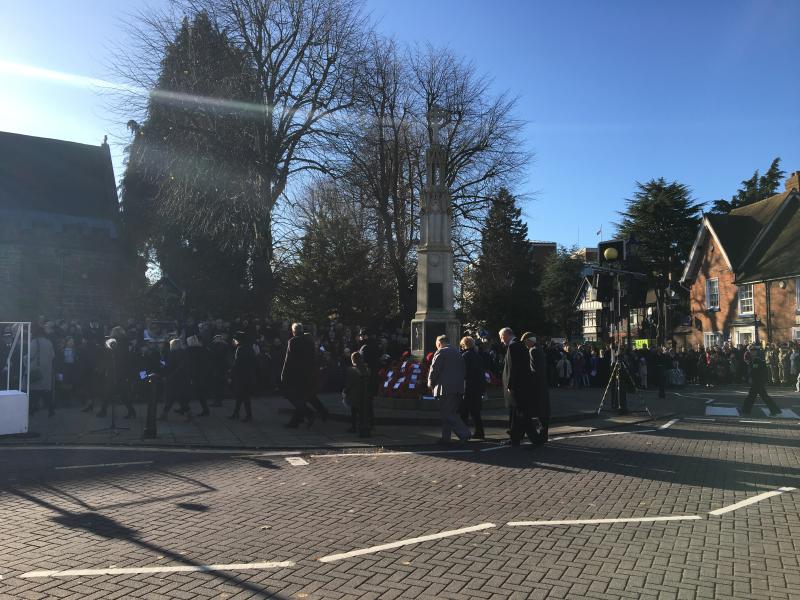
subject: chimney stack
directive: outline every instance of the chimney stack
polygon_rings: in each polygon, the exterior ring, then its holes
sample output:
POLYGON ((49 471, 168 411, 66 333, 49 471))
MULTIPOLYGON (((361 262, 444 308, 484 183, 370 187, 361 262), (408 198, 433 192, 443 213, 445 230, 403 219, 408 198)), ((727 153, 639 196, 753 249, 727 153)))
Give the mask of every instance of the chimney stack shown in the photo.
POLYGON ((795 171, 789 175, 785 183, 785 190, 788 192, 792 190, 800 191, 800 171, 795 171))

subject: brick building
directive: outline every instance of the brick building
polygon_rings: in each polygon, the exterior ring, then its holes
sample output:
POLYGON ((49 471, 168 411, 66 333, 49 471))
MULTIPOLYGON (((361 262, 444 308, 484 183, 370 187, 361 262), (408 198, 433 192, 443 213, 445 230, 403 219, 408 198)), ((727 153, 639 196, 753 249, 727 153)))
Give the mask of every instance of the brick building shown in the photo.
POLYGON ((105 142, 99 146, 0 132, 0 299, 0 320, 35 320, 39 314, 49 318, 116 319, 124 279, 130 275, 124 260, 117 228, 119 207, 109 147, 105 142))
POLYGON ((726 341, 733 344, 764 343, 781 343, 800 339, 800 172, 795 172, 787 179, 784 192, 753 204, 736 209, 725 215, 705 215, 680 282, 690 291, 690 306, 693 328, 690 340, 692 344, 719 345, 726 341))

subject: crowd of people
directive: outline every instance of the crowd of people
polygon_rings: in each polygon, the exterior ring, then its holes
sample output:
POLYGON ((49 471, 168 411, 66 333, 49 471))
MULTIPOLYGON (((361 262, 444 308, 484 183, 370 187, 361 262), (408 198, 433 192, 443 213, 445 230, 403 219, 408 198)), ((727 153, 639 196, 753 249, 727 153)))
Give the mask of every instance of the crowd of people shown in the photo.
MULTIPOLYGON (((317 395, 323 392, 342 392, 342 401, 351 409, 351 431, 368 437, 374 425, 373 399, 378 395, 387 370, 409 359, 409 340, 402 330, 372 332, 336 322, 305 328, 299 323, 242 318, 232 320, 187 318, 184 322, 132 319, 108 329, 98 322, 48 321, 43 317, 34 325, 31 346, 31 412, 45 407, 52 416, 57 405, 80 403, 84 409, 105 416, 112 401, 125 407, 125 417, 135 417, 135 405, 157 394, 163 420, 173 412, 185 417, 210 415, 209 406, 221 406, 227 396, 236 399, 229 418, 252 421, 252 397, 281 393, 290 401, 294 412, 286 427, 312 423, 317 418, 326 419, 329 413, 317 395)), ((470 420, 473 428, 468 437, 484 437, 480 410, 488 382, 502 383, 510 411, 509 429, 513 441, 525 435, 531 421, 544 431, 535 434, 536 444, 547 437, 547 388, 560 387, 579 389, 607 386, 615 358, 625 365, 625 383, 629 390, 679 386, 689 383, 711 386, 734 384, 793 385, 800 392, 800 348, 797 343, 766 347, 722 345, 717 347, 616 349, 613 345, 539 343, 532 334, 516 343, 527 346, 530 381, 522 385, 524 400, 508 390, 508 370, 520 353, 507 333, 492 339, 486 332, 460 340, 460 352, 446 339, 438 350, 424 358, 421 372, 443 407, 443 441, 450 441, 450 430, 463 440, 470 420), (515 417, 514 406, 525 407, 515 417)), ((4 369, 13 331, 2 331, 0 366, 4 369)), ((13 367, 9 376, 15 377, 19 369, 13 367)), ((517 376, 522 368, 518 357, 517 376)))

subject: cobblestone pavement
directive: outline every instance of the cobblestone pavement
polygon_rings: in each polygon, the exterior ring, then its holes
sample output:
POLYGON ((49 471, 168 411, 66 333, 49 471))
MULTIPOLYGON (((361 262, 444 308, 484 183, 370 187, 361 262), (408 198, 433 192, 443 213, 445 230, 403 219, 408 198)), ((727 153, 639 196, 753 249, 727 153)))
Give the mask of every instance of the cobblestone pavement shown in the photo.
POLYGON ((800 491, 790 490, 800 486, 800 422, 788 420, 763 424, 721 419, 712 422, 662 421, 621 430, 563 437, 540 449, 487 446, 428 453, 378 453, 304 454, 75 449, 0 448, 0 598, 417 598, 800 598, 800 491), (684 517, 680 520, 553 524, 542 521, 684 517), (62 571, 132 569, 107 573, 62 571), (412 540, 441 532, 446 538, 412 540), (730 505, 750 499, 755 502, 738 508, 730 505))

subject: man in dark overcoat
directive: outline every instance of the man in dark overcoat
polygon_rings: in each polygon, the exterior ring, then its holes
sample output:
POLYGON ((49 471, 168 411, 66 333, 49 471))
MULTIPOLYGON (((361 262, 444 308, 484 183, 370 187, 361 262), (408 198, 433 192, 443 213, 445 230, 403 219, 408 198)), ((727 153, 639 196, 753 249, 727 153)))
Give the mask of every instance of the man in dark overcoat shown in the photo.
POLYGON ((506 353, 503 371, 503 387, 506 404, 510 411, 510 437, 512 446, 519 446, 523 438, 527 435, 532 444, 537 442, 537 428, 532 415, 534 392, 534 381, 530 366, 530 358, 528 350, 522 342, 518 340, 511 329, 507 327, 500 330, 499 335, 502 342, 506 347, 506 353))
POLYGON ((541 432, 536 443, 540 445, 548 442, 548 433, 551 408, 550 403, 547 358, 534 333, 526 332, 521 339, 528 349, 530 369, 533 377, 534 385, 534 394, 532 415, 538 419, 541 425, 541 432))
POLYGON ((294 407, 294 414, 285 427, 295 428, 307 418, 309 422, 313 419, 312 414, 306 406, 311 396, 315 392, 317 375, 315 363, 315 352, 312 338, 303 335, 304 331, 302 323, 295 323, 291 325, 292 336, 288 342, 281 378, 281 384, 284 393, 294 407))

